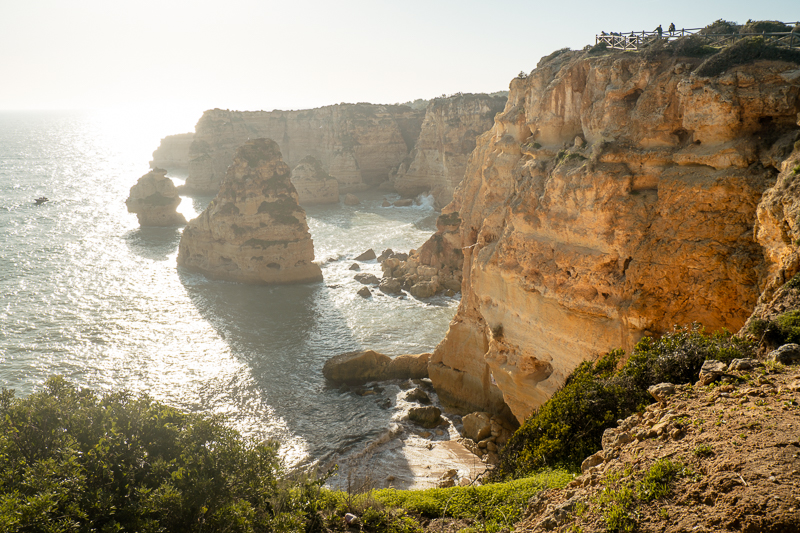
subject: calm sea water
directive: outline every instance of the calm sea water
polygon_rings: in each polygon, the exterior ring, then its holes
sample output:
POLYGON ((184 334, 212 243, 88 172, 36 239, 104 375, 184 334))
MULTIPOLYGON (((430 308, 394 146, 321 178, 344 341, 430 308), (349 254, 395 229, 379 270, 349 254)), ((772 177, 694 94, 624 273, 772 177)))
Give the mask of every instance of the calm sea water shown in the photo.
MULTIPOLYGON (((222 414, 230 424, 248 434, 280 439, 286 461, 329 460, 360 447, 377 436, 399 416, 393 387, 380 395, 364 397, 327 388, 320 371, 327 357, 346 351, 369 347, 392 355, 430 351, 443 336, 458 302, 444 297, 425 302, 377 295, 367 300, 357 296, 350 259, 368 248, 406 250, 420 245, 434 229, 432 207, 380 208, 382 195, 365 195, 361 206, 310 207, 307 211, 318 260, 323 261, 323 283, 272 287, 252 286, 214 281, 177 269, 176 258, 181 229, 139 228, 135 216, 126 212, 124 202, 133 183, 148 170, 147 164, 161 136, 191 130, 197 117, 155 117, 140 113, 0 112, 0 385, 24 395, 38 389, 49 376, 62 375, 75 384, 101 390, 128 388, 189 411, 222 414), (51 200, 37 207, 32 200, 42 195, 51 200)), ((185 198, 179 208, 190 219, 203 210, 210 198, 185 198)), ((373 262, 361 270, 380 274, 379 266, 373 262)))

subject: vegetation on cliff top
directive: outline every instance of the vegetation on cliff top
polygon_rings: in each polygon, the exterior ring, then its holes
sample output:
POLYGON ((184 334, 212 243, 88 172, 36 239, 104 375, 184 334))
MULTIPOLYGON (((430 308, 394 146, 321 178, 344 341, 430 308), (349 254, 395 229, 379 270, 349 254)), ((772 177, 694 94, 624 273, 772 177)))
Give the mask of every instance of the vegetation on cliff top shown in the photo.
POLYGON ((531 415, 509 441, 500 454, 500 464, 492 475, 495 480, 519 478, 545 467, 564 466, 570 469, 577 469, 583 460, 600 449, 603 430, 616 425, 616 421, 642 409, 653 400, 646 388, 659 383, 668 382, 679 384, 694 381, 705 359, 717 359, 727 363, 736 358, 754 357, 755 351, 753 344, 723 331, 707 336, 699 325, 676 330, 656 340, 646 336, 639 342, 622 368, 616 370, 625 354, 620 350, 613 351, 594 362, 583 362, 569 377, 563 388, 531 415))

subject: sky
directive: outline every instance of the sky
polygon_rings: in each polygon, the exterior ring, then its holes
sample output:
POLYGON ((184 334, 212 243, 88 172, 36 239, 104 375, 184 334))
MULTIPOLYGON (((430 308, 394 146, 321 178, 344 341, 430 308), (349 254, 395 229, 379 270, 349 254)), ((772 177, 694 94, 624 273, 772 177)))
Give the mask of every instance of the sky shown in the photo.
POLYGON ((593 43, 599 32, 653 30, 658 24, 689 28, 702 27, 720 18, 742 23, 750 19, 800 21, 800 4, 795 0, 641 0, 637 1, 443 0, 301 0, 278 2, 271 0, 135 0, 0 0, 0 110, 124 108, 203 110, 217 107, 242 110, 303 109, 344 102, 396 103, 460 92, 493 92, 507 89, 510 80, 521 71, 530 72, 541 57, 563 47, 578 49, 593 43))

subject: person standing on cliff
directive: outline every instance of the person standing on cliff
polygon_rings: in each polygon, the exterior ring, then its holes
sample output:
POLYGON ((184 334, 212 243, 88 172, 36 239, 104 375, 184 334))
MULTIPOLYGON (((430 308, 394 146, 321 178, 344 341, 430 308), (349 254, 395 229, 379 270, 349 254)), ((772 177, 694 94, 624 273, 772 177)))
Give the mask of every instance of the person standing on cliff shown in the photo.
POLYGON ((659 40, 660 39, 661 39, 663 31, 662 28, 663 27, 659 24, 655 31, 657 32, 659 40))

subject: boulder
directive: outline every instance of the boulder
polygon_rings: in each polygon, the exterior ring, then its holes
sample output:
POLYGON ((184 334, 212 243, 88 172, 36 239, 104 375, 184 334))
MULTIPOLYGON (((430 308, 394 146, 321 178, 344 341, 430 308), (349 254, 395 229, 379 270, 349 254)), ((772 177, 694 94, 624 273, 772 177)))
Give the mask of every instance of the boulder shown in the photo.
POLYGON ((434 428, 443 422, 440 409, 434 406, 428 406, 424 407, 417 407, 409 409, 409 420, 410 420, 426 428, 434 428))
POLYGON ((337 355, 325 362, 323 369, 323 374, 326 379, 336 382, 350 384, 357 384, 384 379, 386 368, 391 362, 391 358, 387 355, 370 350, 355 351, 337 355))
POLYGON ((407 392, 405 396, 405 400, 411 402, 416 402, 421 403, 426 405, 431 403, 430 397, 423 390, 416 386, 415 388, 407 392))
POLYGON ((763 364, 756 359, 748 358, 741 359, 734 359, 729 366, 728 370, 733 371, 747 371, 762 365, 763 364))
POLYGON ((474 412, 463 417, 462 421, 464 429, 464 435, 469 438, 477 442, 481 441, 488 437, 491 433, 491 418, 488 412, 474 412))
POLYGON ((419 354, 405 354, 399 355, 393 358, 386 369, 387 375, 387 379, 420 379, 428 377, 428 364, 431 354, 429 353, 423 353, 419 354))
POLYGON ((435 295, 437 291, 437 284, 433 282, 427 282, 423 281, 415 284, 409 289, 410 294, 416 298, 429 298, 435 295))
POLYGON ((716 360, 705 360, 699 373, 699 381, 701 385, 708 385, 722 378, 727 368, 727 365, 720 361, 716 360))
POLYGON ((373 249, 369 249, 355 258, 356 261, 367 261, 371 260, 376 259, 376 255, 373 249))
POLYGON ((358 197, 353 194, 349 193, 345 195, 345 197, 343 201, 344 204, 350 206, 355 206, 360 204, 360 201, 358 197))
POLYGON ((356 271, 360 271, 360 264, 359 266, 356 262, 349 267, 349 270, 356 271))
POLYGON ((383 200, 382 204, 380 205, 383 207, 390 207, 392 204, 387 200, 383 200))
POLYGON ((581 467, 581 471, 585 472, 592 468, 601 464, 604 462, 604 453, 602 450, 588 457, 582 462, 581 467))
POLYGON ((402 284, 397 280, 384 278, 380 283, 379 288, 383 293, 395 295, 402 293, 402 284))
POLYGON ((411 199, 401 199, 396 201, 392 204, 392 205, 396 207, 405 207, 412 206, 413 204, 413 200, 411 199))
POLYGON ((786 365, 792 365, 800 363, 800 345, 796 344, 786 344, 768 354, 767 360, 786 365))
POLYGON ((656 401, 663 402, 669 396, 673 395, 675 392, 675 386, 670 383, 663 383, 655 385, 648 388, 648 391, 653 397, 656 401))
POLYGON ((377 258, 377 260, 379 263, 393 256, 394 254, 393 250, 390 248, 388 248, 382 252, 377 258))
POLYGON ((354 276, 355 280, 363 284, 373 284, 377 285, 380 281, 375 275, 368 273, 359 273, 354 276))
POLYGON ((358 295, 364 298, 368 298, 372 296, 372 294, 369 288, 365 286, 366 287, 361 287, 357 292, 358 295))

